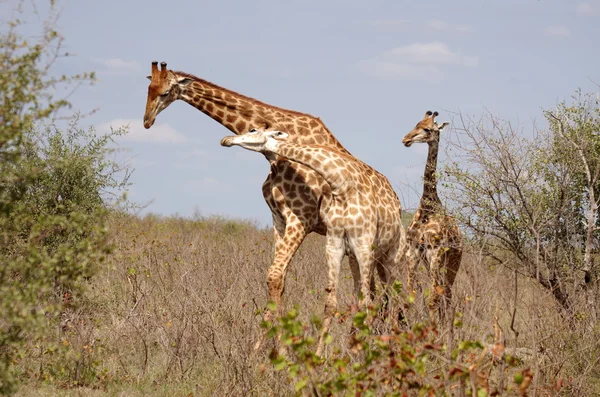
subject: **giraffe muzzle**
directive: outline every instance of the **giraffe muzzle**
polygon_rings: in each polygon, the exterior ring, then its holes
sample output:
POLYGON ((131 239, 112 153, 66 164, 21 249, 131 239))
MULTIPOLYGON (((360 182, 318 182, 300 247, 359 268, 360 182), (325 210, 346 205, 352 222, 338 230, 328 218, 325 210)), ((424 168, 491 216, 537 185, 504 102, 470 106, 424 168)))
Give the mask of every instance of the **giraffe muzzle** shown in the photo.
POLYGON ((229 136, 226 136, 228 137, 224 137, 221 141, 220 144, 225 147, 229 147, 233 146, 233 137, 229 136))
POLYGON ((146 129, 149 129, 154 123, 154 119, 150 119, 147 117, 145 117, 143 121, 143 124, 146 129))

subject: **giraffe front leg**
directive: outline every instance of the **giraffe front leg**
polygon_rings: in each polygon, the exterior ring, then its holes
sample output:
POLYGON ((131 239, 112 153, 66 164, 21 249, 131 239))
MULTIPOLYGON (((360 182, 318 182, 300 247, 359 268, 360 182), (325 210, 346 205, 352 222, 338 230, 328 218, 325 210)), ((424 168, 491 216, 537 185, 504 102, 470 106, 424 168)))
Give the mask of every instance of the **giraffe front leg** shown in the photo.
POLYGON ((414 279, 415 277, 416 269, 420 261, 420 257, 417 252, 419 248, 411 244, 407 249, 405 259, 406 259, 407 273, 407 288, 409 294, 416 294, 415 283, 414 279))
MULTIPOLYGON (((273 321, 283 310, 281 299, 285 286, 285 279, 289 264, 291 260, 306 236, 305 227, 291 211, 287 221, 284 225, 280 218, 274 217, 274 237, 275 241, 274 248, 275 253, 273 261, 267 273, 267 284, 269 300, 275 303, 277 312, 266 311, 263 318, 266 321, 273 321)), ((266 334, 255 343, 254 349, 258 351, 266 340, 266 334)))
POLYGON ((321 356, 323 352, 325 338, 329 331, 332 320, 335 315, 337 307, 337 289, 341 264, 345 252, 344 245, 343 235, 332 235, 334 231, 328 230, 326 249, 328 272, 328 285, 326 289, 327 294, 326 298, 324 314, 324 319, 322 328, 316 351, 316 356, 321 356))
POLYGON ((429 274, 431 279, 431 290, 429 296, 428 303, 429 317, 432 322, 436 322, 439 315, 439 321, 443 322, 445 317, 448 289, 446 283, 446 270, 443 265, 444 253, 443 248, 436 249, 430 260, 429 274), (445 303, 442 305, 439 303, 445 303))
MULTIPOLYGON (((295 215, 288 218, 282 235, 278 228, 274 227, 275 245, 275 254, 274 259, 268 271, 267 278, 267 285, 270 301, 274 302, 277 306, 280 315, 283 309, 281 304, 281 300, 285 287, 285 281, 289 264, 306 236, 306 229, 300 220, 295 215)), ((270 320, 276 313, 267 312, 265 319, 270 320)))

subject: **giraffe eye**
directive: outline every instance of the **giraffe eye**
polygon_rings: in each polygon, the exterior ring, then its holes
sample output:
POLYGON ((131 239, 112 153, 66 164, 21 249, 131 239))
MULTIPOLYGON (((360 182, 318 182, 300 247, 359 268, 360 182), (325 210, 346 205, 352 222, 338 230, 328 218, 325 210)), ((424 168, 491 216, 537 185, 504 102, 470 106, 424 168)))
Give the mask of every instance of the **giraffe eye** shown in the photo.
POLYGON ((165 97, 169 95, 170 94, 170 90, 167 91, 162 94, 160 94, 161 97, 165 97))
POLYGON ((258 131, 257 129, 253 128, 248 132, 251 134, 257 133, 258 131))

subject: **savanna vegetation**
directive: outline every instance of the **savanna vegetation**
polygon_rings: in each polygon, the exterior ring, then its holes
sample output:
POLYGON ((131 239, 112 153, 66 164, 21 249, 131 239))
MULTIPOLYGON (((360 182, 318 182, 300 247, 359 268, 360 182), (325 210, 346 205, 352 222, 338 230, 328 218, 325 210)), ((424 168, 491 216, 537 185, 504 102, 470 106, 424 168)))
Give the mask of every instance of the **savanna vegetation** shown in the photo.
MULTIPOLYGON (((456 115, 454 124, 461 138, 451 149, 454 154, 440 174, 449 211, 459 219, 465 238, 465 254, 455 286, 449 323, 430 324, 423 297, 432 292, 425 289, 408 295, 399 283, 393 300, 404 308, 407 324, 404 329, 372 313, 356 312, 351 295, 352 281, 346 265, 342 274, 339 311, 324 358, 313 355, 323 305, 325 272, 324 238, 311 234, 294 259, 286 286, 286 314, 270 323, 261 321, 268 306, 264 275, 272 257, 272 232, 240 219, 137 217, 123 196, 131 170, 115 159, 113 137, 126 131, 101 136, 85 124, 85 117, 70 114, 70 102, 56 95, 57 89, 95 82, 93 73, 57 76, 53 70, 54 61, 63 56, 61 35, 53 29, 52 14, 41 35, 32 43, 20 33, 21 21, 11 20, 0 33, 0 394, 28 396, 53 395, 191 396, 370 395, 600 395, 600 330, 597 311, 600 178, 600 107, 597 94, 576 93, 574 97, 543 114, 548 126, 529 134, 487 113, 475 121, 456 115), (255 344, 266 335, 270 340, 256 351, 255 344)), ((421 269, 421 285, 428 286, 426 272, 421 269)))

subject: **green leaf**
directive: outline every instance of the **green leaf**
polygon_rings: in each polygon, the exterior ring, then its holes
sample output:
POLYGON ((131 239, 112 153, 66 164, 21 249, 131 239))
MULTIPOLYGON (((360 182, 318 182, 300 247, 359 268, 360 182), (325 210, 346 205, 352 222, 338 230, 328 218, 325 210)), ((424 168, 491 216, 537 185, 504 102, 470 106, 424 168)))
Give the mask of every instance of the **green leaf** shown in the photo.
POLYGON ((277 306, 275 302, 271 301, 270 300, 267 304, 267 309, 272 312, 276 312, 277 310, 277 306))
POLYGON ((286 362, 285 358, 279 355, 271 360, 272 366, 273 364, 275 370, 278 371, 279 371, 285 368, 287 363, 286 362))
POLYGON ((294 387, 295 391, 297 392, 301 390, 306 386, 308 382, 308 378, 303 378, 296 383, 294 387))
POLYGON ((357 327, 359 327, 363 325, 365 320, 367 316, 367 313, 365 312, 359 311, 361 312, 357 312, 353 319, 353 324, 357 327))
POLYGON ((522 383, 523 379, 523 375, 520 373, 518 373, 514 375, 514 382, 518 385, 520 385, 522 383))

